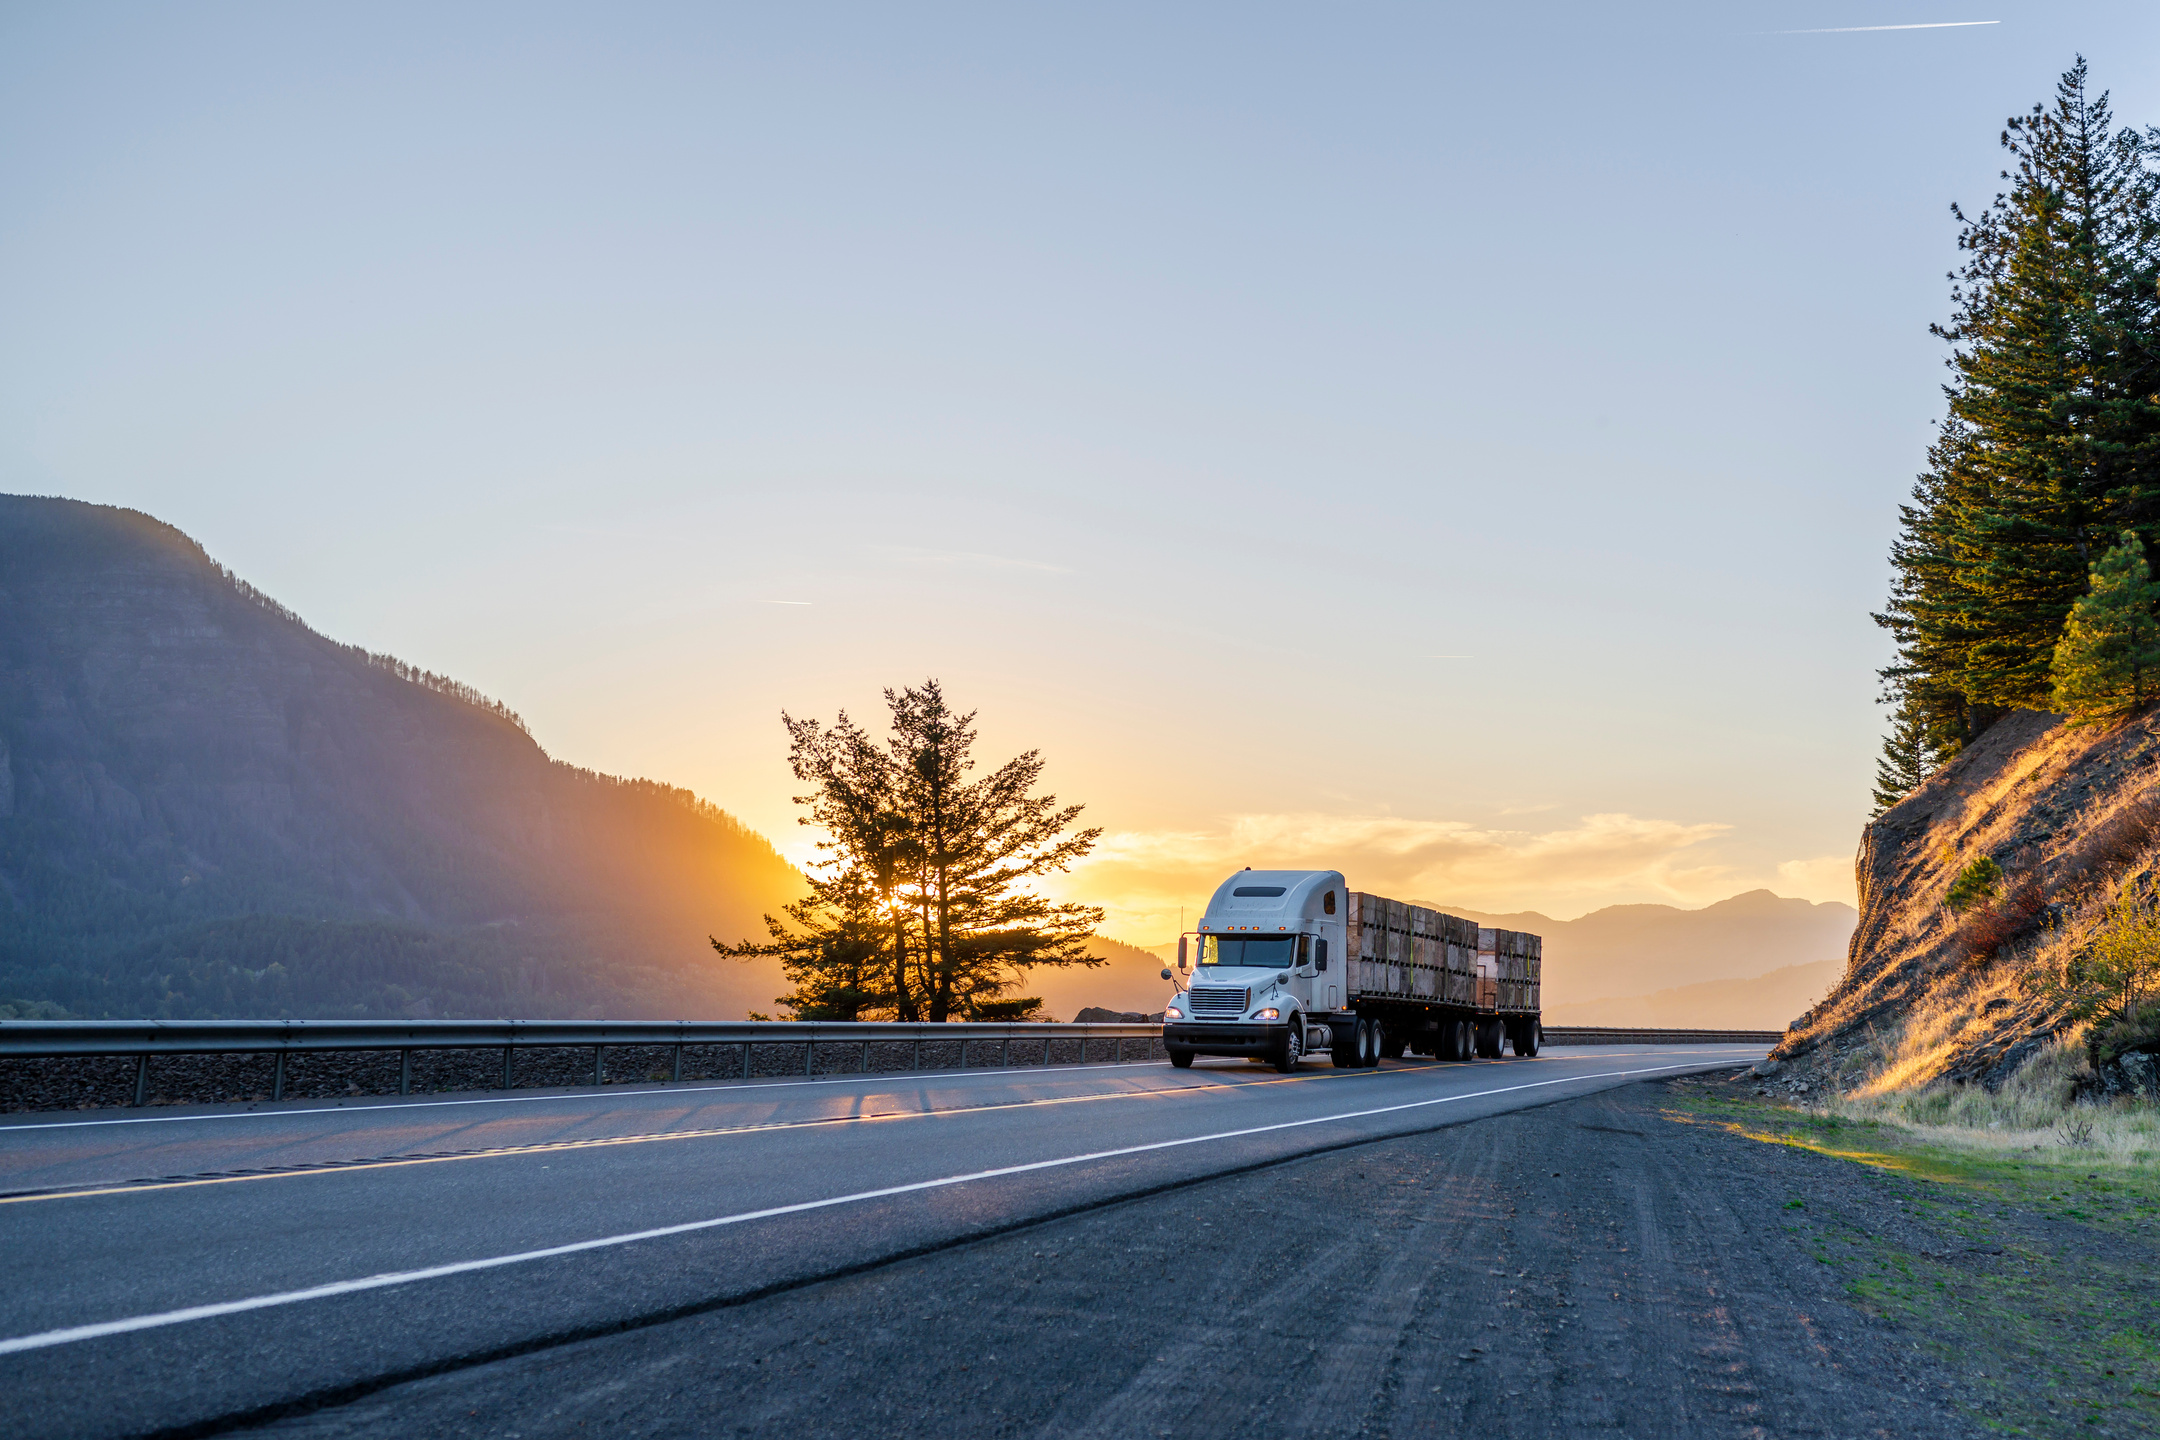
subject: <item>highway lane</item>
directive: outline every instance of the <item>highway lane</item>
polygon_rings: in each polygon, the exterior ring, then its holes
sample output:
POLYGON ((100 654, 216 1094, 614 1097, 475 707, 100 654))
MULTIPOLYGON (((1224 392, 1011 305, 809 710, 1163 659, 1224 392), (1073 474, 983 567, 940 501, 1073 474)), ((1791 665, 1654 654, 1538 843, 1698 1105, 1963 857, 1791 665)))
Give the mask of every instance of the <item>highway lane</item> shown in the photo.
POLYGON ((10 1434, 111 1435, 203 1426, 371 1389, 391 1379, 708 1308, 1103 1203, 1342 1144, 1440 1127, 1657 1076, 1751 1062, 1760 1047, 1596 1047, 1476 1064, 1392 1063, 1376 1071, 1335 1071, 1322 1061, 1291 1078, 1241 1063, 983 1071, 327 1106, 300 1104, 184 1116, 68 1117, 0 1131, 0 1397, 10 1434))

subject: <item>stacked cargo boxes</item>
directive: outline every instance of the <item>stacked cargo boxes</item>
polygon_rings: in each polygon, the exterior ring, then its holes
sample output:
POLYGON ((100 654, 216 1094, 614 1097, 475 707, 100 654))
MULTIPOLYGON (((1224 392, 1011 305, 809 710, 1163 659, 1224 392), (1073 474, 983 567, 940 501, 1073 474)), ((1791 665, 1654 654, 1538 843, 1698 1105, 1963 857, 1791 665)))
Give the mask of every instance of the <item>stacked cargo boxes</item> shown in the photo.
POLYGON ((1348 982, 1351 996, 1412 1000, 1492 1010, 1493 998, 1480 999, 1479 976, 1480 931, 1474 922, 1425 907, 1412 906, 1361 892, 1350 892, 1347 907, 1347 949, 1353 960, 1348 982))
POLYGON ((1489 927, 1480 929, 1478 949, 1478 1008, 1505 1013, 1535 1012, 1539 1007, 1542 942, 1538 935, 1489 927))
POLYGON ((1444 927, 1446 985, 1441 999, 1449 1003, 1467 1006, 1475 1004, 1475 993, 1478 928, 1474 923, 1460 917, 1443 915, 1444 927))

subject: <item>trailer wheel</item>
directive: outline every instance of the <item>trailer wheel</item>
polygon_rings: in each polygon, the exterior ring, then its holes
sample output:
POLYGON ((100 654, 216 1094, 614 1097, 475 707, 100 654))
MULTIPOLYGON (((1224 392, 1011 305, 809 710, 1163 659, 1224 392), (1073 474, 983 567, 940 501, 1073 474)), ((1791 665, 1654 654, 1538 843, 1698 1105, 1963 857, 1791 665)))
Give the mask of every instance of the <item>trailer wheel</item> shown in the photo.
POLYGON ((1468 1019, 1458 1019, 1454 1025, 1455 1039, 1454 1044, 1457 1059, 1466 1062, 1477 1058, 1474 1024, 1468 1019))
POLYGON ((1371 1068, 1379 1064, 1379 1027, 1377 1021, 1361 1017, 1357 1023, 1357 1065, 1361 1068, 1371 1068))
POLYGON ((1180 1048, 1172 1048, 1168 1050, 1169 1061, 1174 1068, 1187 1069, 1191 1067, 1193 1063, 1194 1055, 1192 1051, 1180 1048))
POLYGON ((1513 1047, 1516 1055, 1523 1057, 1534 1057, 1538 1052, 1541 1036, 1541 1026, 1538 1020, 1532 1019, 1517 1023, 1513 1040, 1513 1047))
POLYGON ((1274 1059, 1275 1068, 1281 1073, 1292 1073, 1297 1070, 1303 1057, 1302 1020, 1294 1020, 1286 1029, 1282 1040, 1277 1047, 1274 1059))

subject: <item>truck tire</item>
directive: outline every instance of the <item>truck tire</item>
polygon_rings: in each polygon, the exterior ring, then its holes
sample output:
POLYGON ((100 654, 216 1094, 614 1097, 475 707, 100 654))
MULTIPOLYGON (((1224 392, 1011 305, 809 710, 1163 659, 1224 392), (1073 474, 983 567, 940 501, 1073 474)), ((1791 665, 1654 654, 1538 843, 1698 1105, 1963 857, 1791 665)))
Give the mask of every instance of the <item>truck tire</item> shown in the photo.
POLYGON ((1536 1018, 1518 1022, 1513 1038, 1513 1048, 1516 1055, 1522 1057, 1534 1057, 1538 1052, 1541 1035, 1541 1026, 1536 1018))
POLYGON ((1276 1049, 1274 1064, 1278 1072, 1286 1074, 1293 1073, 1298 1069, 1303 1058, 1302 1021, 1294 1020, 1286 1029, 1276 1049))
POLYGON ((1473 1022, 1467 1019, 1458 1019, 1455 1023, 1455 1044, 1457 1059, 1467 1062, 1477 1058, 1475 1039, 1475 1028, 1473 1022))
POLYGON ((1194 1055, 1192 1051, 1180 1048, 1169 1048, 1168 1055, 1170 1062, 1174 1068, 1187 1069, 1191 1067, 1193 1063, 1194 1055))
POLYGON ((1331 1043, 1330 1056, 1335 1067, 1341 1069, 1358 1068, 1358 1050, 1355 1023, 1346 1025, 1334 1025, 1330 1027, 1331 1043))
POLYGON ((1361 1017, 1358 1022, 1357 1061, 1359 1068, 1371 1068, 1379 1065, 1379 1026, 1377 1021, 1361 1017))
POLYGON ((1380 1039, 1379 1054, 1389 1059, 1401 1059, 1406 1049, 1406 1039, 1398 1032, 1389 1032, 1383 1026, 1380 1039))
POLYGON ((1477 1052, 1481 1059, 1501 1059, 1501 1022, 1495 1018, 1479 1022, 1477 1027, 1476 1040, 1477 1052))

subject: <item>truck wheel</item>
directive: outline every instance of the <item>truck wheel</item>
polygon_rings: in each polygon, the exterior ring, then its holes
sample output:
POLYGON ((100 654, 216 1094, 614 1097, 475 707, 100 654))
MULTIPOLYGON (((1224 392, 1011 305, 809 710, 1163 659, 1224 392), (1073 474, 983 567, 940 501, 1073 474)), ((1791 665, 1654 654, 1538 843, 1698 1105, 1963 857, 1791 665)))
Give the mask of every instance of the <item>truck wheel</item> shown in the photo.
POLYGON ((1513 1046, 1516 1055, 1523 1057, 1533 1057, 1538 1053, 1541 1027, 1537 1020, 1532 1019, 1520 1023, 1516 1030, 1513 1046))
POLYGON ((1360 1016, 1356 1023, 1356 1067, 1369 1068, 1377 1063, 1377 1048, 1374 1022, 1360 1016))
POLYGON ((1192 1051, 1179 1048, 1168 1049, 1168 1054, 1170 1062, 1174 1068, 1183 1069, 1189 1069, 1193 1063, 1194 1055, 1192 1051))
POLYGON ((1344 1069, 1358 1068, 1358 1048, 1354 1025, 1335 1025, 1330 1027, 1331 1046, 1330 1051, 1331 1059, 1336 1068, 1344 1069))
POLYGON ((1475 1033, 1473 1023, 1466 1019, 1458 1019, 1455 1023, 1455 1040, 1456 1058, 1466 1062, 1476 1058, 1475 1033))
POLYGON ((1293 1073, 1298 1069, 1303 1056, 1302 1021, 1294 1020, 1286 1029, 1283 1039, 1277 1047, 1274 1060, 1275 1068, 1281 1073, 1293 1073))

